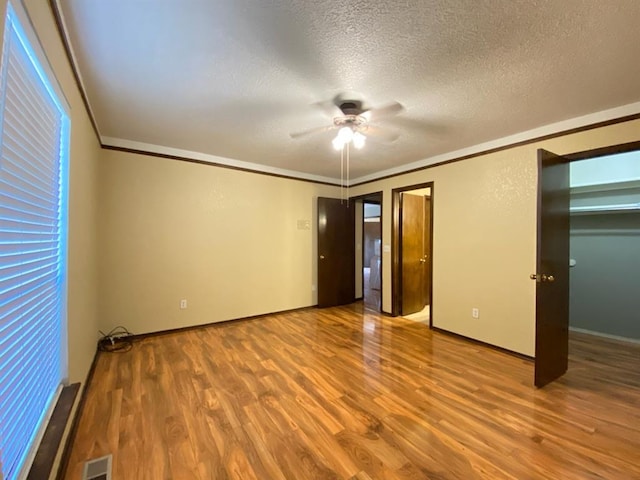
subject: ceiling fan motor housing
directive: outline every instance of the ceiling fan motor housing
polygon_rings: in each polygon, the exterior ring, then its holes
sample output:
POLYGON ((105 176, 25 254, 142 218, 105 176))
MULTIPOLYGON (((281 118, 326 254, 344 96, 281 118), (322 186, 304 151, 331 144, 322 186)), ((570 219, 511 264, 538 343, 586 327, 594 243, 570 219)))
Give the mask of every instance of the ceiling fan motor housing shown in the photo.
POLYGON ((362 106, 362 102, 358 101, 348 101, 342 102, 339 106, 340 110, 342 111, 345 116, 351 115, 355 116, 359 115, 363 113, 362 106))
POLYGON ((364 125, 368 121, 361 114, 363 113, 361 101, 346 101, 348 102, 343 102, 338 106, 344 115, 341 117, 334 117, 334 125, 341 127, 347 126, 353 129, 364 125))

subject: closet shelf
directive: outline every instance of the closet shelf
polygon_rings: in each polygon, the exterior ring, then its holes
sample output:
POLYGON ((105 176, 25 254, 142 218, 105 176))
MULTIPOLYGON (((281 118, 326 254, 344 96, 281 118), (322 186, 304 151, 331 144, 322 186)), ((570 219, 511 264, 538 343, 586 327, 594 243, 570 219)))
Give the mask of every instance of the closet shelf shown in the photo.
POLYGON ((632 180, 599 184, 591 184, 575 186, 571 186, 570 190, 572 194, 597 193, 621 190, 640 190, 640 178, 632 180))
POLYGON ((617 213, 627 213, 640 212, 640 203, 629 203, 627 204, 600 205, 573 207, 570 208, 570 214, 575 215, 600 214, 617 213))

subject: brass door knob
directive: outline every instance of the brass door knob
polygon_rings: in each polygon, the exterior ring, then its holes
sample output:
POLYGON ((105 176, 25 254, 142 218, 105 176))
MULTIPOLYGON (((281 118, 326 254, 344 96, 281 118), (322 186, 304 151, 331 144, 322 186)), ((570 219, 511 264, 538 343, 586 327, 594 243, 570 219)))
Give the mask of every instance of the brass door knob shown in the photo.
POLYGON ((555 277, 553 275, 541 274, 531 274, 529 279, 535 280, 539 282, 549 282, 551 283, 555 281, 555 277))
POLYGON ((320 259, 324 259, 325 258, 324 255, 320 255, 320 259))

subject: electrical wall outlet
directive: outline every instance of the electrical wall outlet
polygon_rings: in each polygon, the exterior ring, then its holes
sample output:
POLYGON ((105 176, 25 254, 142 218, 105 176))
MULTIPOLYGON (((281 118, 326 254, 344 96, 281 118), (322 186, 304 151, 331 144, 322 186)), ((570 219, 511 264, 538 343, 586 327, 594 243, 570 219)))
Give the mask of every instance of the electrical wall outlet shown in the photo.
POLYGON ((474 319, 478 319, 479 317, 479 309, 477 308, 472 308, 472 316, 474 319))
POLYGON ((187 309, 187 301, 186 299, 182 299, 181 301, 180 299, 180 309, 187 309))

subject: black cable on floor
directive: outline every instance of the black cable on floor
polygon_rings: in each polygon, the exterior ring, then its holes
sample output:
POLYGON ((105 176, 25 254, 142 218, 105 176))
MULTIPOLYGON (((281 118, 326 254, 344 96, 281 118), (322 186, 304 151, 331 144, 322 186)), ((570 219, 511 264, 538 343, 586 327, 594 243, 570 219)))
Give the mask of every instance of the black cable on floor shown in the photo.
POLYGON ((101 336, 98 342, 98 351, 113 353, 118 352, 122 353, 131 350, 133 346, 133 342, 130 337, 133 335, 129 330, 122 326, 117 326, 108 333, 100 332, 101 336))

